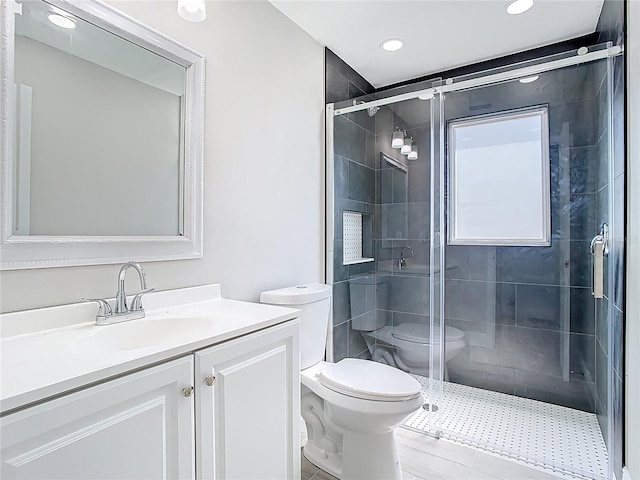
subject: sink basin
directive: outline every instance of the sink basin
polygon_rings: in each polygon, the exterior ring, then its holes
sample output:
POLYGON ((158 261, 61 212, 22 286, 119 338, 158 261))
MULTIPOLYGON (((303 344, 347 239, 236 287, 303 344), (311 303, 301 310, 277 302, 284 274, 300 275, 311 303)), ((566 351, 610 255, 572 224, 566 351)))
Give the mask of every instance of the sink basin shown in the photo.
POLYGON ((194 331, 203 331, 211 326, 211 321, 204 318, 196 318, 166 317, 153 319, 146 318, 110 325, 88 327, 90 331, 71 345, 72 350, 78 353, 99 353, 145 349, 157 347, 170 342, 174 342, 181 337, 190 337, 194 331))

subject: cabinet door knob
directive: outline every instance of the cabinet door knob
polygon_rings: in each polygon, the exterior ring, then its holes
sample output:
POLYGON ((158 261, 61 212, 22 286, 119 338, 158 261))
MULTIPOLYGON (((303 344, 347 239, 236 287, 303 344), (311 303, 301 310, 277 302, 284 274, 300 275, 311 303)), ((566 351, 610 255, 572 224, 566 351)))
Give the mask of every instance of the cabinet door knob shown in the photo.
POLYGON ((215 384, 216 380, 215 376, 213 375, 208 375, 205 379, 205 381, 208 386, 212 386, 215 384))
POLYGON ((185 397, 189 397, 193 394, 194 388, 194 387, 190 385, 183 387, 183 393, 185 397))

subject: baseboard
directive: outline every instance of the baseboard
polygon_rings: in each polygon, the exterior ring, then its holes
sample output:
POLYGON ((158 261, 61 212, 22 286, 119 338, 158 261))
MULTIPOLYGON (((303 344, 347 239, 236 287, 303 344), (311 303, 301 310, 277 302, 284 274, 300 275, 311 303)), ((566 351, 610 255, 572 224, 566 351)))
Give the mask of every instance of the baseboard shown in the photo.
POLYGON ((631 476, 627 467, 623 467, 622 472, 622 480, 632 480, 631 476))

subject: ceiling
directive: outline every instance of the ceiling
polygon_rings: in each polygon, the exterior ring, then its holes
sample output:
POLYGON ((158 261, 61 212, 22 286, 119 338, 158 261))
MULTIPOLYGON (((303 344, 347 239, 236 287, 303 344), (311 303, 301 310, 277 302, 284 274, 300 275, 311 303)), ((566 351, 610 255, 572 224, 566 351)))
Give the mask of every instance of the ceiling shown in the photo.
POLYGON ((329 48, 377 88, 446 70, 594 33, 604 0, 537 0, 531 9, 520 15, 510 15, 506 13, 507 0, 399 0, 339 1, 317 0, 294 1, 270 0, 273 5, 320 43, 329 48), (397 52, 384 52, 379 45, 388 38, 400 38, 405 46, 397 52))

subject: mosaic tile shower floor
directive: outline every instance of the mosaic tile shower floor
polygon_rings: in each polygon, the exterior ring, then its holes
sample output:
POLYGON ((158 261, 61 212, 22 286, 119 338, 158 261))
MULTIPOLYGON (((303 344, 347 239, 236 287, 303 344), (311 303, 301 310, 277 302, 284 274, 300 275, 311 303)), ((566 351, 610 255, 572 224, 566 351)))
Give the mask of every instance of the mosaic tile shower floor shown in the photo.
MULTIPOLYGON (((444 437, 498 454, 505 455, 512 459, 547 469, 568 478, 582 478, 604 479, 607 474, 607 451, 596 415, 585 412, 547 403, 448 382, 444 382, 442 398, 438 407, 442 431, 444 437)), ((429 412, 421 409, 405 422, 404 426, 417 431, 429 431, 429 412)), ((421 383, 425 401, 429 402, 429 383, 427 378, 412 374, 421 383)))

